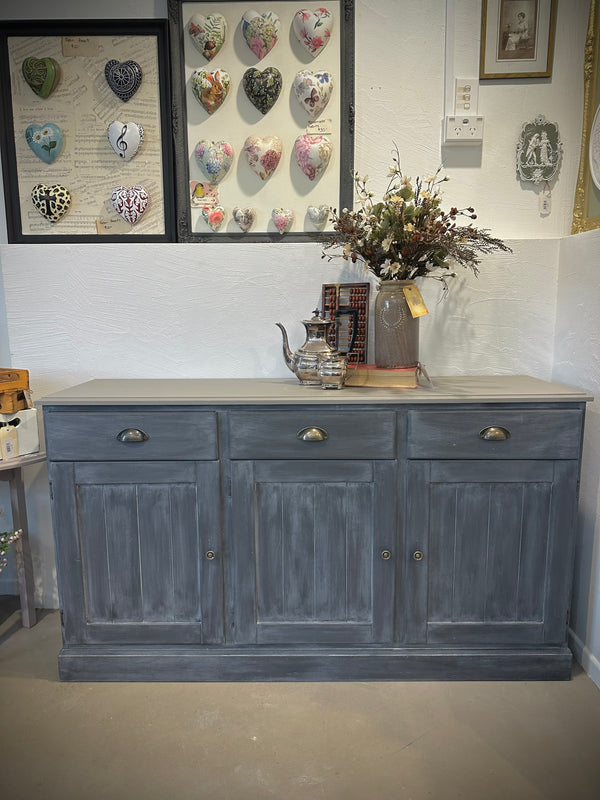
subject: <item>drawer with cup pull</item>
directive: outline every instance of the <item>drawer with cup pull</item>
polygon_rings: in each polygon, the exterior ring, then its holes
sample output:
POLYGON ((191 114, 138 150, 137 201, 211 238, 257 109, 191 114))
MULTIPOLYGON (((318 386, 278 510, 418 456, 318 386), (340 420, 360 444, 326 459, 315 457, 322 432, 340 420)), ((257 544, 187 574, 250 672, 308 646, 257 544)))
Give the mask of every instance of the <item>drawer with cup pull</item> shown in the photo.
POLYGON ((218 458, 216 415, 211 411, 174 411, 158 408, 152 411, 138 411, 124 407, 118 409, 91 411, 67 411, 45 408, 46 447, 49 460, 82 460, 86 461, 117 460, 210 460, 218 458))
POLYGON ((231 459, 277 459, 281 458, 298 459, 396 459, 396 416, 394 412, 384 411, 328 411, 310 408, 305 410, 275 411, 232 411, 229 415, 229 450, 231 459))
POLYGON ((443 411, 411 410, 408 415, 408 458, 425 458, 456 459, 460 458, 491 459, 578 459, 580 451, 583 421, 583 412, 576 409, 535 409, 511 410, 491 407, 485 410, 443 411))

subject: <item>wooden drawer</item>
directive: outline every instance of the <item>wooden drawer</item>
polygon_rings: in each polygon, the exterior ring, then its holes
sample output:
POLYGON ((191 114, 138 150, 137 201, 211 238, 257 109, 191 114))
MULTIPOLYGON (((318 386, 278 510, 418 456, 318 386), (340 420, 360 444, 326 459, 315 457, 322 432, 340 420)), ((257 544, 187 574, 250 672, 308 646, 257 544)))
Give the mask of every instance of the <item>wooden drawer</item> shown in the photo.
POLYGON ((394 412, 326 411, 308 408, 279 412, 231 412, 229 418, 230 444, 230 455, 232 459, 272 459, 276 458, 297 459, 396 459, 396 420, 394 412), (305 439, 299 438, 299 432, 315 429, 316 433, 308 433, 305 439))
POLYGON ((580 451, 583 419, 583 412, 576 409, 507 410, 500 407, 483 410, 440 411, 412 410, 408 416, 408 458, 428 458, 523 459, 578 459, 580 451), (485 440, 479 433, 490 428, 504 428, 510 434, 509 438, 485 440))
POLYGON ((78 411, 57 411, 46 407, 44 417, 47 453, 49 460, 103 461, 108 460, 210 460, 218 458, 215 414, 211 412, 162 410, 140 411, 123 408, 110 410, 78 411), (121 441, 117 438, 120 433, 129 429, 143 432, 148 438, 142 441, 121 441))

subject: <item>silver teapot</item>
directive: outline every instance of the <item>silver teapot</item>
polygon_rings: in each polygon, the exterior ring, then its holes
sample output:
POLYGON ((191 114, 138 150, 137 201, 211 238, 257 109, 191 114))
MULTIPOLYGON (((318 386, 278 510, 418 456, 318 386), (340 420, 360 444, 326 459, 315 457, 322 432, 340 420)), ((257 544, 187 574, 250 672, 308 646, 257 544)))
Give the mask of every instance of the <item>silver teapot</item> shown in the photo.
POLYGON ((322 385, 322 378, 320 372, 321 361, 325 357, 330 358, 333 354, 340 356, 327 342, 327 335, 331 322, 320 316, 319 310, 317 309, 313 312, 314 316, 309 320, 301 320, 306 330, 306 339, 302 346, 292 354, 289 346, 288 337, 285 327, 280 323, 275 323, 281 330, 283 338, 283 353, 286 365, 297 377, 302 385, 322 385))

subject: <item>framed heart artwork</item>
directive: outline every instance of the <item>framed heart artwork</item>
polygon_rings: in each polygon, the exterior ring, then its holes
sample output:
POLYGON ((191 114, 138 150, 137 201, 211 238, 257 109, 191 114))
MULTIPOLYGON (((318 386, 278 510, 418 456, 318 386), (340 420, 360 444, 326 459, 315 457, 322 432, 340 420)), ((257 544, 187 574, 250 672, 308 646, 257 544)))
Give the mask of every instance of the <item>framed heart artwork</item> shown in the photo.
POLYGON ((354 0, 321 0, 314 4, 301 0, 274 0, 270 2, 187 0, 168 0, 172 60, 171 73, 174 109, 176 229, 178 241, 279 242, 320 239, 327 235, 329 219, 316 218, 308 209, 352 207, 353 201, 354 77, 354 0), (214 225, 206 209, 218 208, 220 224, 214 225))
POLYGON ((175 241, 175 229, 168 21, 157 20, 4 22, 0 27, 0 63, 4 79, 0 84, 0 109, 3 122, 0 132, 8 240, 15 243, 140 241, 149 242, 175 241))

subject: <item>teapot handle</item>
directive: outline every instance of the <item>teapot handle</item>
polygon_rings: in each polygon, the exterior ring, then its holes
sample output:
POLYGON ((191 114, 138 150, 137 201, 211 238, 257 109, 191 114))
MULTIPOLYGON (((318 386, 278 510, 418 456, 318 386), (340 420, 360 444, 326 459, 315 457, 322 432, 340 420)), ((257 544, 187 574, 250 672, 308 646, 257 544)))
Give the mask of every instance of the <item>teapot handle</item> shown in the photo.
POLYGON ((351 353, 354 346, 358 329, 358 309, 352 307, 335 310, 335 317, 338 318, 343 315, 347 315, 352 316, 352 332, 347 352, 348 356, 351 353))

